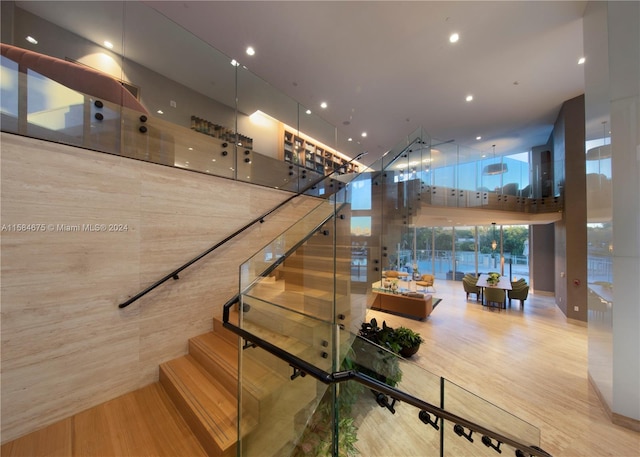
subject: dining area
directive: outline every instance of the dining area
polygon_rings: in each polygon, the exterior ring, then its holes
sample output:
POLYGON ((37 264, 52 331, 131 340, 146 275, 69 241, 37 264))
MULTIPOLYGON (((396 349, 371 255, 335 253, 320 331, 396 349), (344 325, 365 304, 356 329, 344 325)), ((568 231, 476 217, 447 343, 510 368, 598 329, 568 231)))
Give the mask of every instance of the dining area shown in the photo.
POLYGON ((529 287, 526 281, 522 278, 512 281, 506 276, 496 272, 491 272, 487 273, 481 273, 478 277, 468 272, 463 278, 463 285, 468 299, 470 294, 475 294, 477 301, 480 301, 482 305, 494 309, 506 309, 508 299, 509 307, 512 299, 520 300, 522 307, 528 295, 529 287))

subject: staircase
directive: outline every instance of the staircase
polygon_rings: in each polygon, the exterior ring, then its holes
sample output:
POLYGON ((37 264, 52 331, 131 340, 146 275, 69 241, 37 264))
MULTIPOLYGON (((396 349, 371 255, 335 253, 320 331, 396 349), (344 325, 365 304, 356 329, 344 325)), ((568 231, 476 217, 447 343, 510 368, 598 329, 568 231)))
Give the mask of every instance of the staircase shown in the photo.
MULTIPOLYGON (((160 382, 209 456, 235 457, 238 440, 238 337, 224 328, 221 321, 215 318, 212 331, 190 339, 188 354, 160 365, 160 382)), ((263 436, 257 432, 251 439, 252 446, 260 446, 260 455, 277 455, 285 448, 293 448, 291 437, 295 435, 294 414, 278 418, 274 412, 278 402, 284 402, 288 405, 296 405, 296 413, 310 406, 317 394, 313 388, 299 389, 300 383, 293 389, 289 386, 293 381, 281 373, 280 367, 268 366, 263 359, 269 354, 251 348, 244 351, 242 377, 240 382, 243 399, 242 423, 239 428, 244 439, 259 426, 260 421, 269 421, 273 431, 273 421, 278 421, 277 428, 280 432, 263 436)), ((290 342, 288 337, 281 337, 280 343, 295 352, 306 349, 296 342, 290 342)))

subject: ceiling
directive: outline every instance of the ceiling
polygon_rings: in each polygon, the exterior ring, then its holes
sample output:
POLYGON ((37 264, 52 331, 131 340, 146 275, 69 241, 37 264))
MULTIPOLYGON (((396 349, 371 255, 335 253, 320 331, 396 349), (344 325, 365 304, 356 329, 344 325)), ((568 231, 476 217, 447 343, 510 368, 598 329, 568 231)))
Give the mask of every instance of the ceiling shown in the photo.
POLYGON ((586 3, 582 1, 435 1, 353 1, 349 2, 319 1, 274 2, 270 1, 147 1, 146 3, 230 57, 236 59, 257 75, 302 104, 312 109, 346 135, 360 142, 361 150, 370 151, 364 161, 369 164, 419 126, 434 138, 487 152, 495 145, 496 154, 518 153, 546 143, 562 103, 585 92, 583 67, 577 63, 582 54, 582 17, 586 3), (449 35, 458 32, 461 38, 454 44, 449 44, 449 35), (244 51, 250 44, 257 53, 249 57, 244 51), (475 98, 471 103, 464 100, 469 93, 475 98), (323 100, 329 104, 323 111, 319 105, 323 100))
MULTIPOLYGON (((226 98, 232 107, 234 97, 225 84, 211 82, 211 75, 231 77, 229 61, 232 57, 269 84, 339 129, 339 137, 353 137, 356 143, 355 153, 369 151, 361 162, 370 164, 420 126, 437 142, 454 142, 469 154, 493 152, 497 155, 520 153, 546 143, 563 102, 584 93, 584 71, 578 60, 582 55, 582 18, 586 1, 408 1, 226 1, 148 1, 142 2, 194 34, 180 36, 151 17, 141 3, 127 2, 125 9, 119 2, 73 2, 73 8, 55 7, 58 2, 20 1, 18 5, 97 43, 119 23, 131 25, 121 30, 128 57, 218 101, 226 98), (225 54, 219 59, 207 58, 200 39, 225 54), (448 37, 456 31, 461 40, 451 45, 448 37), (244 51, 251 44, 257 53, 249 57, 244 51), (328 102, 326 110, 319 107, 322 101, 328 102), (464 100, 471 93, 473 101, 464 100)), ((558 218, 554 213, 549 220, 520 220, 521 214, 462 211, 440 215, 434 209, 420 225, 480 225, 497 220, 503 223, 546 223, 558 218), (517 219, 504 219, 507 214, 517 219)), ((264 99, 259 90, 252 94, 254 104, 264 99)), ((597 130, 586 135, 600 136, 603 129, 598 121, 597 130)))

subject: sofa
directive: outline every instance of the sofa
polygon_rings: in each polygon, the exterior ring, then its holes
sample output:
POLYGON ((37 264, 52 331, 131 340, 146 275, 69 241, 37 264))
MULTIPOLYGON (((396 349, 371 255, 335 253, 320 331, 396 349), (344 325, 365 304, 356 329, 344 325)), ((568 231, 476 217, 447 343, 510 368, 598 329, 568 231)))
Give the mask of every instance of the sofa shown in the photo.
POLYGON ((374 292, 375 296, 371 309, 396 313, 412 317, 421 320, 430 315, 433 309, 433 297, 429 294, 412 293, 402 294, 397 294, 382 292, 374 292))

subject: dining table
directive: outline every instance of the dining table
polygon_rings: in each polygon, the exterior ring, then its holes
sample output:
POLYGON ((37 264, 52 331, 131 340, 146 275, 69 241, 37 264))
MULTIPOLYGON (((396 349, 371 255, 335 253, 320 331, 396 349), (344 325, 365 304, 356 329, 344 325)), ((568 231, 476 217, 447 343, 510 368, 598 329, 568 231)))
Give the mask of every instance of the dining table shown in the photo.
POLYGON ((489 275, 484 273, 479 276, 477 281, 476 286, 480 288, 481 292, 481 302, 484 306, 484 289, 487 287, 492 287, 502 289, 506 292, 512 289, 512 285, 510 279, 506 276, 502 275, 499 277, 499 281, 495 284, 490 284, 486 281, 489 279, 489 275))

